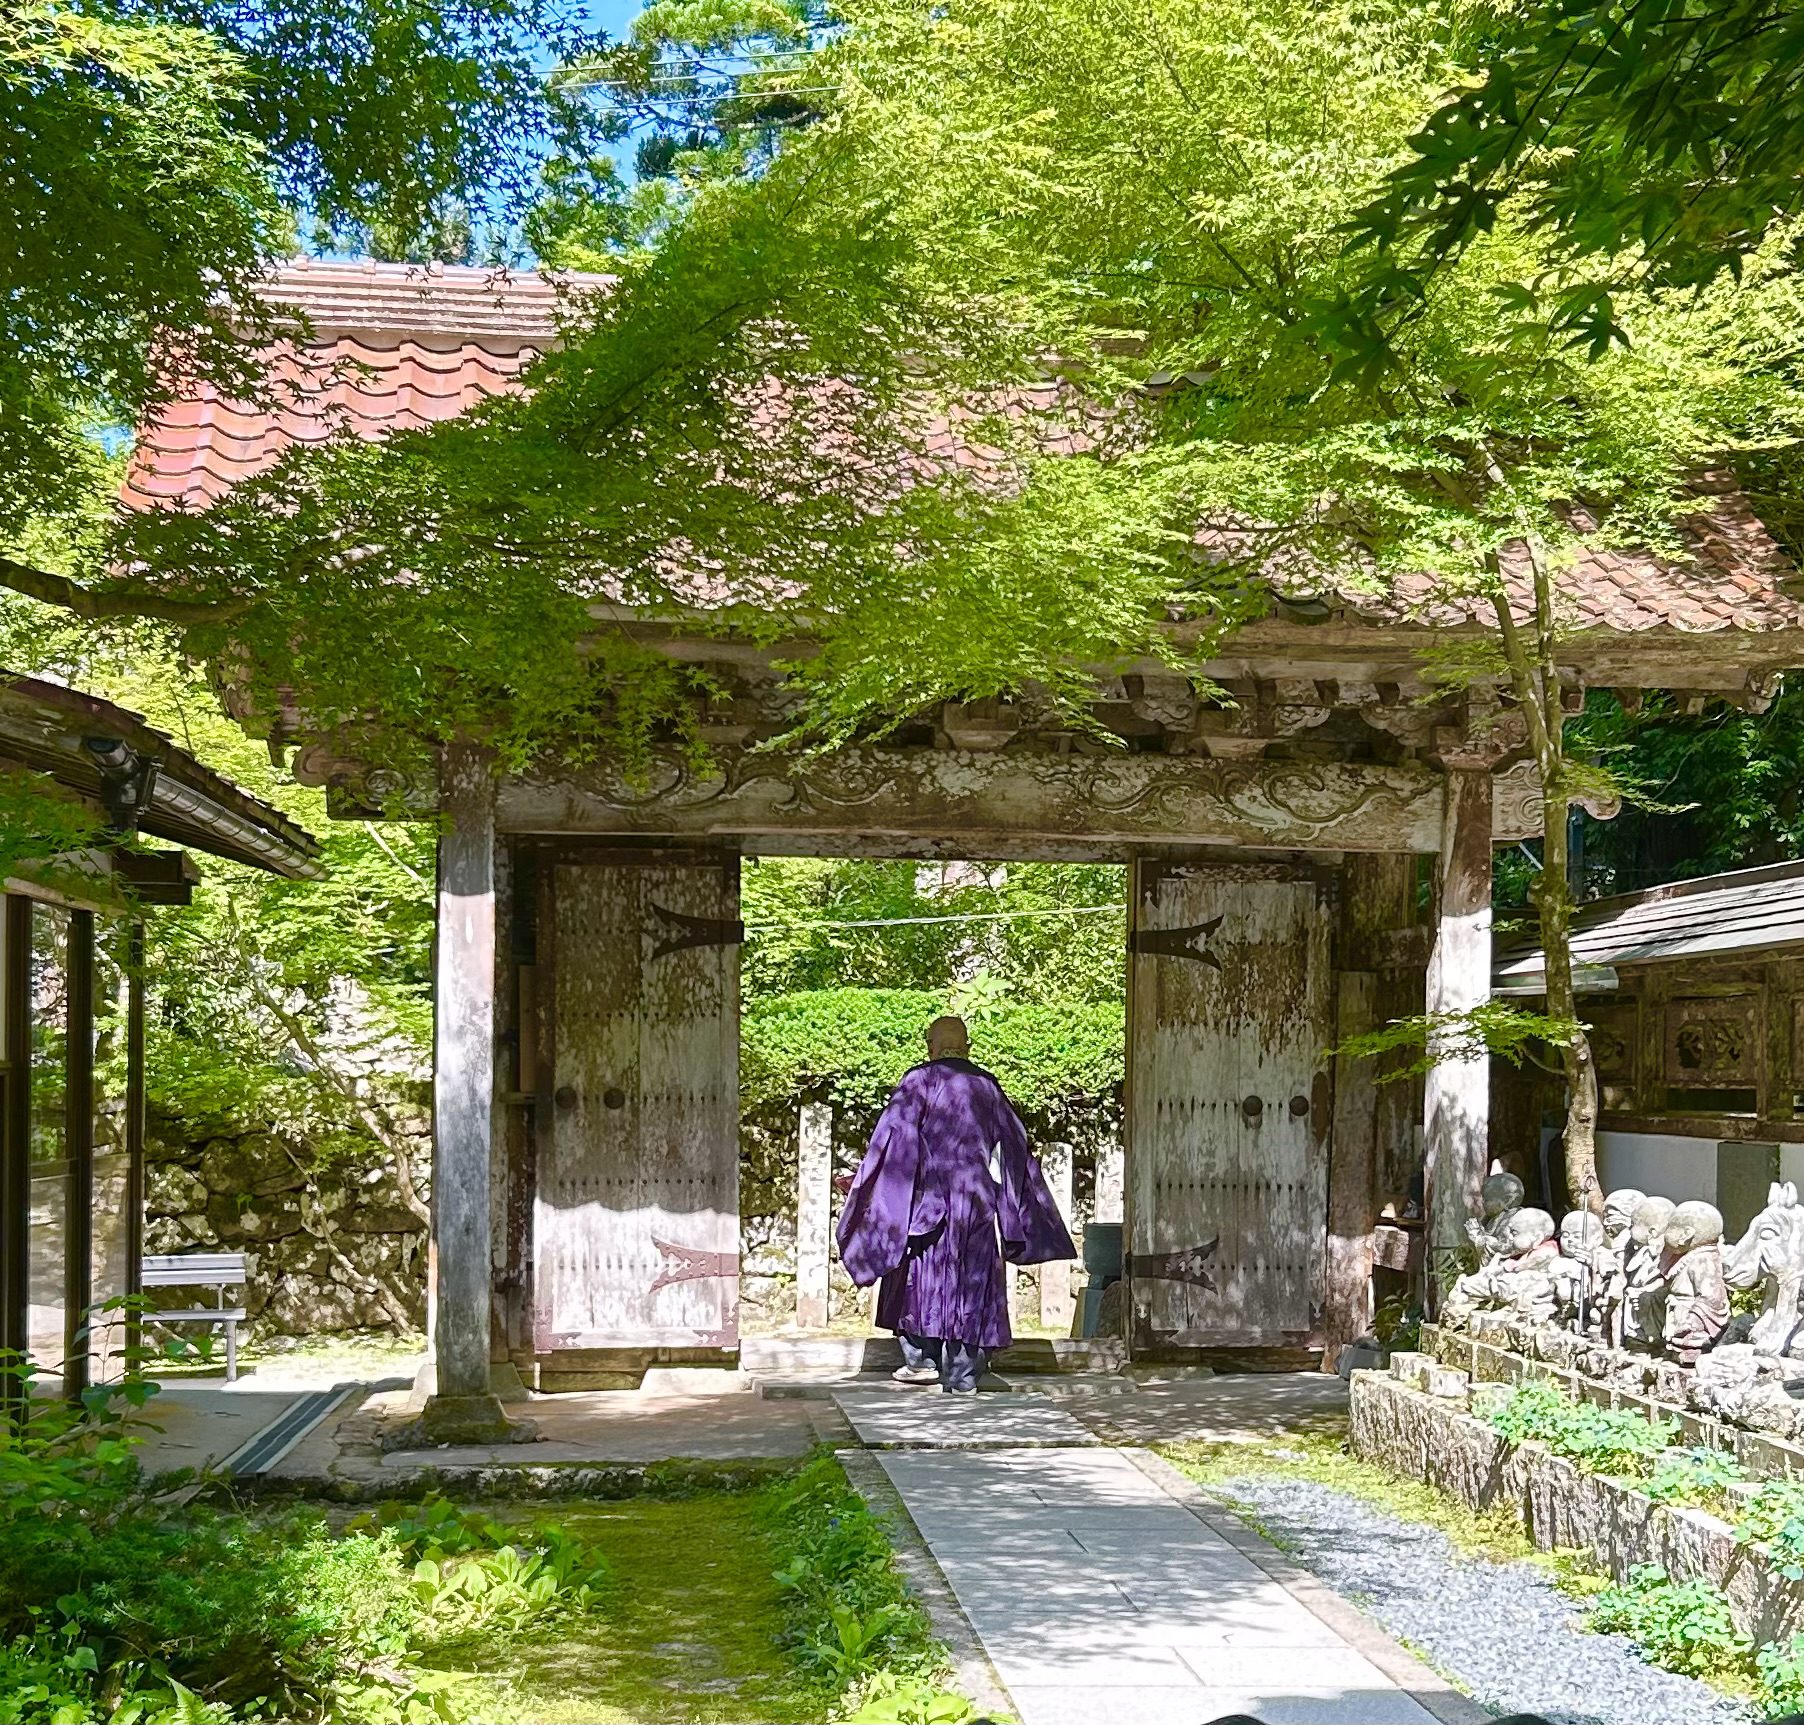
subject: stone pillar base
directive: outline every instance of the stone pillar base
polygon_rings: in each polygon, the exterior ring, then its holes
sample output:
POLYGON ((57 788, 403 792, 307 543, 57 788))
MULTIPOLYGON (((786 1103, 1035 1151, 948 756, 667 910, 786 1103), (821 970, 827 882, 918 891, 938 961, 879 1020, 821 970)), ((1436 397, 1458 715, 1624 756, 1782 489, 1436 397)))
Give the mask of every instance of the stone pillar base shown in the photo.
POLYGON ((496 1395, 433 1395, 428 1398, 412 1426, 410 1436, 422 1444, 464 1446, 531 1443, 537 1440, 537 1428, 533 1421, 510 1418, 496 1395))

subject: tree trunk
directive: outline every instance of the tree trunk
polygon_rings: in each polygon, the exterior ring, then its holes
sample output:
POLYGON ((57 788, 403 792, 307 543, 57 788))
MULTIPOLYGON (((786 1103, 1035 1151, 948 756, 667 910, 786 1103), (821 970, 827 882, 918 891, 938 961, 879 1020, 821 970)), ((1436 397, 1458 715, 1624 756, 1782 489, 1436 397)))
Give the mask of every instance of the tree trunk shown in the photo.
POLYGON ((1595 1067, 1588 1039, 1578 1021, 1570 939, 1572 911, 1568 842, 1570 801, 1560 791, 1550 788, 1545 796, 1543 865, 1536 900, 1545 962, 1545 1005, 1549 1017, 1570 1023, 1573 1029, 1559 1047, 1568 1098, 1563 1143, 1567 1203, 1574 1208, 1588 1208, 1601 1216, 1603 1198, 1596 1169, 1596 1129, 1599 1103, 1595 1067))
POLYGON ((1570 940, 1572 897, 1569 865, 1569 795, 1564 742, 1565 713, 1557 663, 1555 601, 1544 546, 1531 530, 1523 538, 1531 569, 1534 606, 1532 643, 1514 621, 1506 590, 1500 582, 1494 601, 1504 655, 1543 783, 1543 866, 1536 894, 1543 951, 1546 1015, 1569 1027, 1559 1045, 1567 1092, 1563 1158, 1570 1201, 1601 1215, 1602 1199, 1596 1168, 1597 1082, 1590 1044, 1577 1018, 1570 940))

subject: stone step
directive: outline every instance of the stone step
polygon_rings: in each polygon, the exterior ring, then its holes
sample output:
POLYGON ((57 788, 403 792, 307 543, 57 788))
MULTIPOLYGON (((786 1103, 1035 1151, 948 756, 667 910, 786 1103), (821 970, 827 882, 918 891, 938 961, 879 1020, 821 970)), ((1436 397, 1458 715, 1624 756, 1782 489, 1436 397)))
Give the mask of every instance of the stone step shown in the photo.
MULTIPOLYGON (((744 1339, 740 1351, 740 1371, 754 1378, 788 1378, 803 1375, 852 1377, 860 1373, 891 1371, 902 1363, 899 1345, 891 1336, 853 1337, 767 1336, 744 1339)), ((995 1354, 990 1364, 1004 1374, 1112 1372, 1125 1362, 1125 1345, 1117 1338, 1088 1339, 1025 1337, 995 1354)))

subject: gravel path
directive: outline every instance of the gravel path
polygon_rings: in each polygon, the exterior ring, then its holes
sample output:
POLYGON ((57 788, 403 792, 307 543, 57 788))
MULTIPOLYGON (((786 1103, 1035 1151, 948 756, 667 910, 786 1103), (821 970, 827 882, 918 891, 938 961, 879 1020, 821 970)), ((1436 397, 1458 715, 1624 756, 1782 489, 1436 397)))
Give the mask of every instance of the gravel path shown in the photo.
POLYGON ((1696 1680, 1661 1671, 1640 1659, 1626 1639, 1575 1628, 1582 1608, 1527 1562, 1498 1563, 1459 1555, 1442 1532, 1390 1518, 1350 1495, 1316 1483, 1257 1475, 1232 1479, 1216 1489, 1249 1509, 1312 1573, 1359 1604, 1475 1698, 1502 1713, 1537 1712, 1556 1725, 1731 1725, 1753 1716, 1696 1680))

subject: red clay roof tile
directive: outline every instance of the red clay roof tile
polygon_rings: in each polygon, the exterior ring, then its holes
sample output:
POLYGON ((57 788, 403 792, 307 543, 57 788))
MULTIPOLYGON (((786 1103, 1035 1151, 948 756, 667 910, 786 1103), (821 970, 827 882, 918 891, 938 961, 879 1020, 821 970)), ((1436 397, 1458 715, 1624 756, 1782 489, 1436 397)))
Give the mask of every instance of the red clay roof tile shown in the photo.
MULTIPOLYGON (((221 400, 209 391, 169 404, 141 434, 122 491, 131 507, 204 506, 275 462, 289 446, 321 442, 341 429, 372 438, 453 418, 486 397, 511 390, 527 365, 558 338, 561 310, 571 297, 606 292, 606 277, 559 278, 467 268, 300 262, 276 271, 268 291, 272 304, 304 314, 308 324, 268 356, 275 402, 261 407, 221 400)), ((1683 524, 1689 562, 1602 546, 1584 550, 1556 582, 1573 626, 1628 634, 1663 627, 1692 632, 1804 628, 1804 606, 1789 590, 1797 575, 1789 560, 1729 477, 1714 473, 1700 480, 1699 512, 1683 524)), ((1342 589, 1331 601, 1369 621, 1453 624, 1489 619, 1485 601, 1448 599, 1425 576, 1402 580, 1383 597, 1342 589)), ((949 459, 969 469, 993 468, 1002 457, 965 430, 975 413, 935 420, 923 442, 928 464, 949 459)), ((1067 455, 1094 449, 1120 409, 1079 402, 1074 417, 1048 428, 1047 450, 1067 455)), ((1055 413, 1073 400, 1065 385, 1027 385, 1005 412, 1055 413)), ((1199 549, 1218 556, 1245 549, 1247 532, 1214 528, 1198 532, 1199 549)), ((1289 559, 1275 586, 1299 592, 1311 585, 1305 559, 1289 559)), ((1525 573, 1518 567, 1507 575, 1519 616, 1529 608, 1525 573)))

